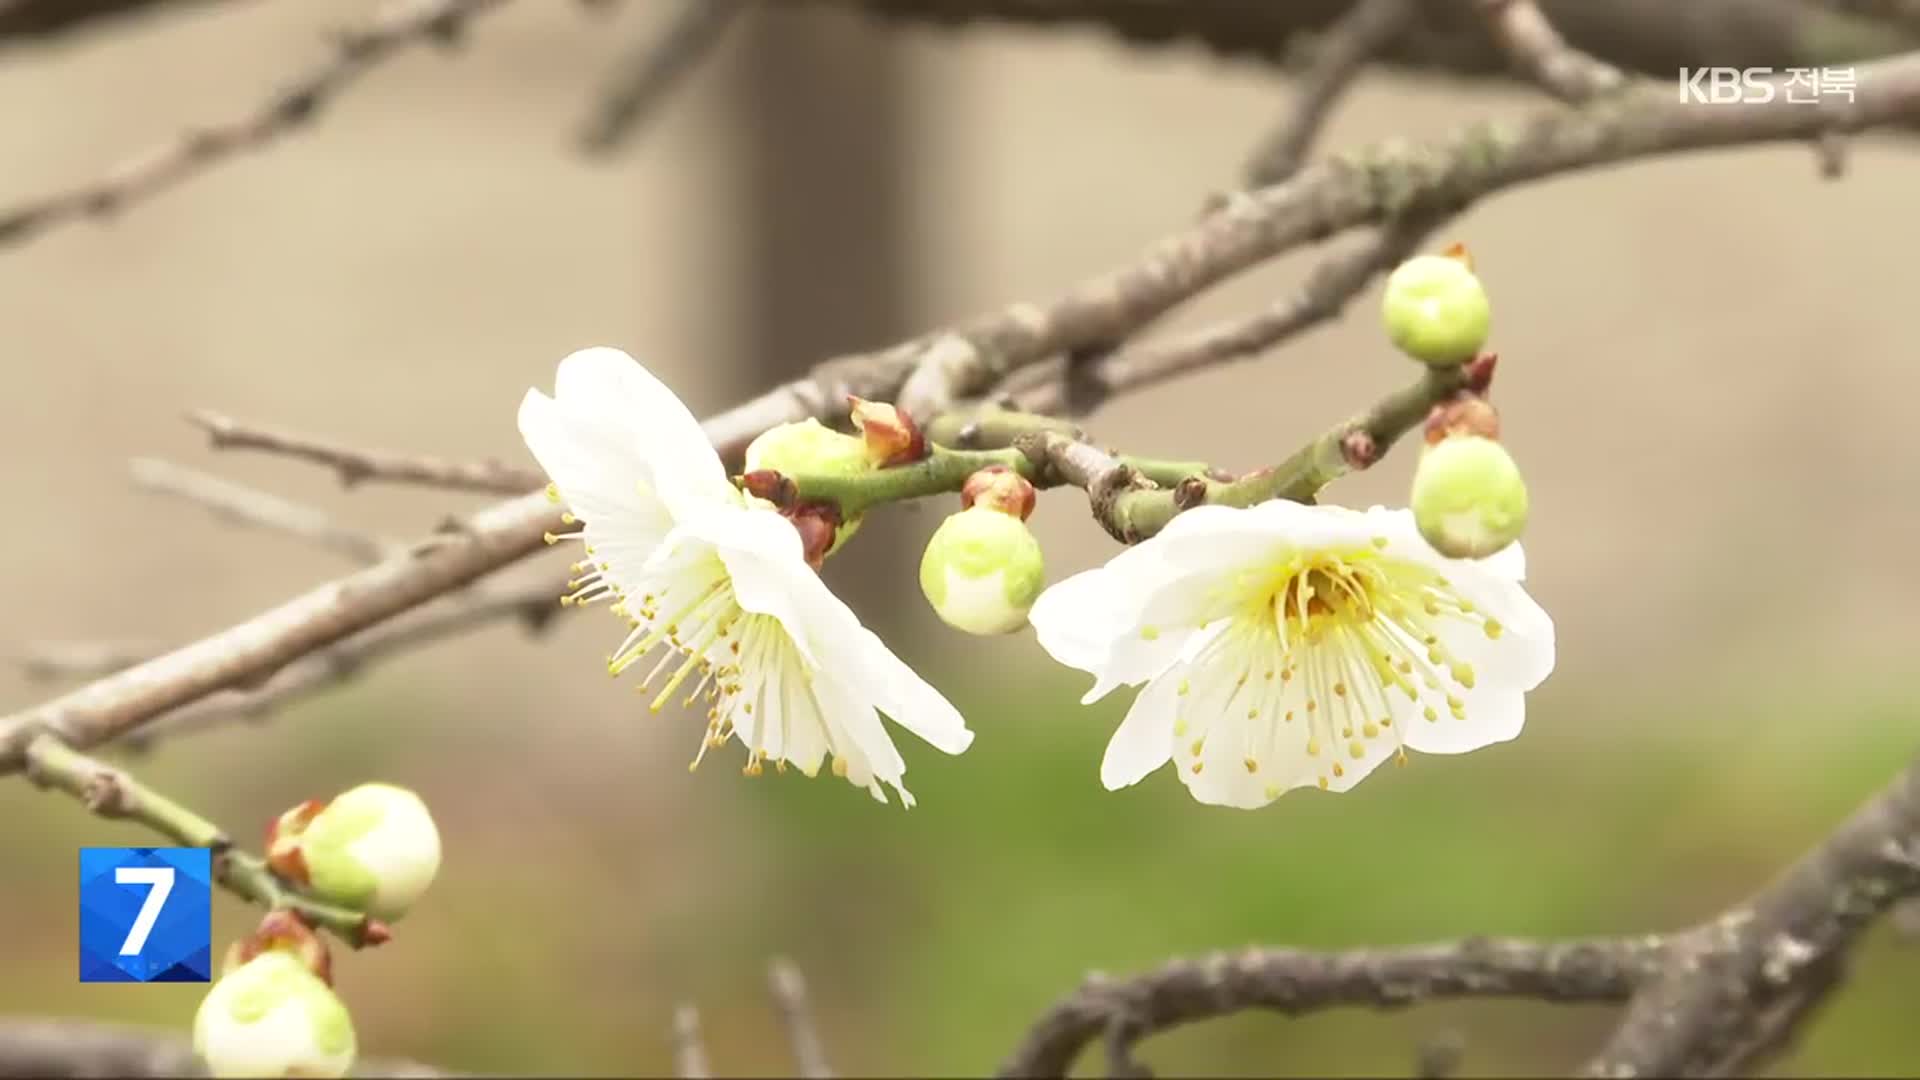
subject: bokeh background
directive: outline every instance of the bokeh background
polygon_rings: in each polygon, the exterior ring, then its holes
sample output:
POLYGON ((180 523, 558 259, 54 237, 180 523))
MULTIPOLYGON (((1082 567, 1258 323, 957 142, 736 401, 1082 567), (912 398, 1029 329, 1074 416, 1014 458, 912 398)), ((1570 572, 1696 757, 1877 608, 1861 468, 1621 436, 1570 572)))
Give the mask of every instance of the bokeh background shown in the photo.
MULTIPOLYGON (((1124 973, 1181 953, 1260 943, 1334 947, 1485 933, 1565 935, 1679 927, 1754 889, 1894 773, 1916 748, 1912 602, 1920 587, 1912 272, 1920 162, 1911 146, 1864 141, 1845 180, 1823 183, 1805 147, 1743 149, 1556 179, 1485 200, 1442 237, 1469 242, 1494 296, 1506 435, 1534 490, 1530 586, 1558 621, 1560 660, 1519 741, 1460 759, 1416 759, 1340 797, 1300 792, 1257 814, 1198 806, 1166 772, 1120 794, 1099 789, 1096 762, 1125 702, 1078 707, 1082 678, 1045 666, 1029 635, 961 640, 930 617, 911 576, 935 509, 895 511, 829 571, 863 616, 967 710, 980 740, 962 759, 903 742, 919 808, 883 808, 832 780, 739 777, 732 753, 689 775, 697 721, 649 714, 600 665, 617 629, 602 613, 566 618, 537 640, 506 624, 401 660, 267 723, 163 744, 138 763, 145 775, 246 836, 293 802, 378 778, 420 789, 443 824, 446 868, 393 945, 337 964, 366 1052, 476 1070, 587 1074, 663 1073, 673 1006, 696 1004, 723 1072, 774 1073, 790 1068, 763 974, 770 955, 790 955, 808 975, 832 1059, 845 1072, 976 1073, 993 1067, 1042 1008, 1093 969, 1124 973)), ((616 157, 587 161, 572 141, 605 72, 665 5, 635 2, 594 18, 572 3, 526 2, 476 25, 459 52, 420 51, 379 69, 302 136, 209 173, 110 224, 64 228, 0 254, 1 641, 194 639, 342 571, 337 558, 129 488, 128 458, 160 455, 321 505, 373 530, 408 538, 478 500, 426 491, 352 490, 295 462, 211 454, 180 414, 204 406, 372 446, 529 462, 513 427, 518 398, 576 346, 627 347, 707 412, 830 353, 873 346, 1017 299, 1039 299, 1129 258, 1224 189, 1293 92, 1274 69, 1181 48, 1135 50, 1093 32, 882 28, 830 5, 754 14, 616 157)), ((87 177, 191 122, 238 114, 317 55, 336 6, 285 0, 241 4, 0 56, 0 204, 87 177)), ((1268 355, 1108 406, 1088 421, 1109 442, 1242 468, 1266 461, 1408 375, 1378 330, 1371 290, 1343 318, 1268 355)), ((1517 1074, 1561 1067, 1598 1043, 1610 1013, 1534 1004, 1466 1004, 1299 1019, 1252 1014, 1151 1040, 1143 1058, 1163 1069, 1237 1075, 1406 1073, 1422 1040, 1463 1033, 1469 1072, 1517 1074)), ((74 848, 143 838, 19 782, 0 785, 0 1010, 187 1026, 198 989, 78 984, 75 976, 74 848)), ((1920 1073, 1920 946, 1882 928, 1785 1073, 1920 1073)), ((1528 91, 1376 74, 1347 101, 1325 139, 1333 149, 1540 108, 1528 91)), ((1111 553, 1072 493, 1046 499, 1035 521, 1058 577, 1111 553)), ((1184 311, 1174 325, 1248 310, 1299 280, 1311 255, 1274 262, 1184 311)), ((1412 459, 1399 454, 1330 493, 1352 504, 1403 501, 1412 459)), ((53 692, 11 666, 0 677, 9 709, 53 692)), ((242 933, 253 912, 216 897, 216 941, 242 933)))

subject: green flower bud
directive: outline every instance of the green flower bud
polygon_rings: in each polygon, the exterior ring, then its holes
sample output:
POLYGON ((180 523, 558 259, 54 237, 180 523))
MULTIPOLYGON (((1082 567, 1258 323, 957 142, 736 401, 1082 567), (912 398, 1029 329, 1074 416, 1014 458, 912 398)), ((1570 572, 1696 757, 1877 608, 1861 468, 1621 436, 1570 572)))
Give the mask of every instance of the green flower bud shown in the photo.
POLYGON ((1396 347, 1425 364, 1442 367, 1460 364, 1472 359, 1486 342, 1489 333, 1490 307, 1486 291, 1461 252, 1459 257, 1448 255, 1418 255, 1400 264, 1387 279, 1382 310, 1387 333, 1396 347))
POLYGON ((357 1047, 350 1015, 333 990, 293 955, 282 951, 265 952, 216 980, 196 1013, 193 1028, 193 1046, 215 1077, 343 1077, 351 1070, 357 1047))
MULTIPOLYGON (((745 453, 744 472, 749 474, 762 470, 770 470, 784 475, 847 477, 865 474, 873 469, 864 439, 832 430, 812 417, 801 422, 785 424, 770 429, 751 442, 745 453)), ((855 534, 863 519, 863 515, 856 515, 840 524, 828 554, 838 550, 855 534)))
POLYGON ((919 576, 924 595, 943 621, 966 633, 986 636, 1019 630, 1044 585, 1044 558, 1038 541, 1020 518, 979 505, 948 516, 931 538, 923 556, 919 576))
POLYGON ((390 921, 397 920, 430 885, 441 863, 441 846, 436 827, 422 800, 409 790, 378 783, 359 786, 324 804, 311 801, 282 815, 269 834, 268 859, 275 871, 303 886, 316 897, 390 921))
POLYGON ((1434 549, 1451 558, 1486 558, 1519 539, 1527 520, 1529 501, 1526 486, 1517 465, 1502 444, 1479 435, 1452 436, 1424 449, 1414 476, 1410 503, 1419 532, 1434 549))
POLYGON ((870 469, 863 439, 835 431, 812 418, 797 423, 783 424, 770 429, 752 441, 745 452, 745 472, 768 469, 789 475, 818 475, 845 477, 863 474, 870 469))

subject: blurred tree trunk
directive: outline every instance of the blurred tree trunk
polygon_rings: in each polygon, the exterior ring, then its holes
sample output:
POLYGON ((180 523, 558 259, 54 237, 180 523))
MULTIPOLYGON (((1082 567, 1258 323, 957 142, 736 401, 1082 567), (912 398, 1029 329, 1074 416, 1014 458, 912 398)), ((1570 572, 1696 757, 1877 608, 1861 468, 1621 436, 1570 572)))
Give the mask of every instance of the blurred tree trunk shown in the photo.
MULTIPOLYGON (((910 81, 886 28, 849 10, 757 6, 738 28, 741 62, 729 66, 741 112, 741 235, 748 246, 741 280, 732 287, 742 316, 746 356, 732 396, 743 396, 801 372, 820 359, 905 338, 915 327, 908 297, 914 262, 905 186, 910 81)), ((889 554, 899 527, 870 523, 860 538, 858 576, 841 562, 830 563, 829 578, 850 599, 874 600, 912 570, 913 561, 889 554)), ((877 612, 882 605, 865 602, 864 612, 877 612)))

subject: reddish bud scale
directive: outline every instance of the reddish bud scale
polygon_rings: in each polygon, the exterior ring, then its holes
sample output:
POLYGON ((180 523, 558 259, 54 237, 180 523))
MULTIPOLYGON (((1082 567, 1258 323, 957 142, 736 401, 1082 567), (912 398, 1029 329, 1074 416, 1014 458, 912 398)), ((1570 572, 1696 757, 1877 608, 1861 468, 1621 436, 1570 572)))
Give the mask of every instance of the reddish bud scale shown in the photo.
POLYGON ((1464 265, 1471 271, 1474 267, 1472 258, 1464 243, 1457 242, 1450 245, 1440 253, 1446 257, 1454 259, 1464 265))
POLYGON ((1037 502, 1037 493, 1031 482, 1010 467, 1002 465, 991 465, 974 473, 967 478, 961 491, 962 509, 970 509, 977 506, 1014 516, 1025 522, 1030 516, 1037 502))
POLYGON ((285 952, 298 958, 317 977, 331 986, 331 955, 326 943, 298 913, 284 908, 267 912, 252 934, 231 944, 225 954, 223 971, 231 971, 269 951, 285 952))
POLYGON ((841 520, 837 508, 828 504, 808 503, 783 512, 799 533, 802 540, 804 556, 809 565, 817 571, 822 569, 827 554, 833 546, 841 520))
POLYGON ((916 462, 927 457, 929 450, 924 434, 908 412, 893 405, 849 396, 850 418, 862 434, 870 463, 882 468, 916 462))
POLYGON ((1492 352, 1483 352, 1463 366, 1464 387, 1468 392, 1485 398, 1489 393, 1498 358, 1497 354, 1492 352))
POLYGON ((1435 445, 1447 438, 1458 435, 1474 435, 1498 441, 1500 426, 1498 410, 1483 398, 1470 394, 1460 394, 1433 407, 1426 421, 1424 436, 1427 445, 1435 445))
POLYGON ((747 473, 737 478, 740 487, 748 494, 781 507, 789 506, 798 496, 797 487, 793 481, 777 471, 769 469, 762 469, 747 473))
POLYGON ((266 862, 274 874, 289 882, 303 886, 310 884, 310 876, 300 846, 300 838, 314 819, 327 806, 324 800, 309 799, 282 814, 269 825, 266 840, 266 862))

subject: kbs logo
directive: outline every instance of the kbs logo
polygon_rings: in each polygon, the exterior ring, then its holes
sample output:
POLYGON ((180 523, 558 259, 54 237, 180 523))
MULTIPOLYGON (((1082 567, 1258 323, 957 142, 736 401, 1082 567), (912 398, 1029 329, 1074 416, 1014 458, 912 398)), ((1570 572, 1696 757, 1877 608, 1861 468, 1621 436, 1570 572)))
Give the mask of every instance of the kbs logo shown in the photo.
POLYGON ((1854 99, 1855 78, 1853 68, 1785 69, 1784 78, 1776 77, 1776 69, 1768 67, 1744 68, 1711 67, 1680 69, 1677 87, 1680 104, 1766 104, 1782 98, 1792 104, 1816 104, 1826 96, 1839 96, 1850 102, 1854 99))

